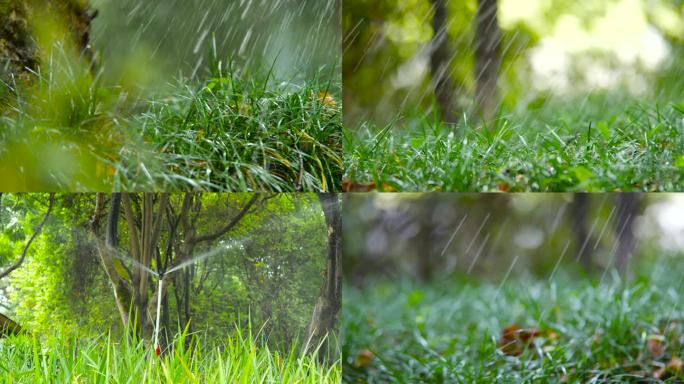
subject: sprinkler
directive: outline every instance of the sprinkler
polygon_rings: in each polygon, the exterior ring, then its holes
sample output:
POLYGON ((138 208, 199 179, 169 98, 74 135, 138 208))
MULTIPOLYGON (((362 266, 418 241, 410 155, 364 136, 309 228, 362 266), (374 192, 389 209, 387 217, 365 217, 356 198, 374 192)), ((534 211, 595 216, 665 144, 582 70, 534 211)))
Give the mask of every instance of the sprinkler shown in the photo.
POLYGON ((158 281, 158 295, 156 321, 154 325, 154 351, 157 356, 161 356, 161 349, 159 343, 159 331, 163 282, 164 275, 180 270, 188 266, 213 256, 230 249, 236 245, 240 245, 243 241, 240 240, 236 241, 232 241, 227 244, 222 244, 215 248, 205 252, 188 260, 186 260, 175 266, 167 270, 162 269, 161 266, 158 266, 159 270, 155 271, 126 255, 115 249, 114 256, 115 257, 123 261, 129 262, 153 275, 157 277, 158 281))

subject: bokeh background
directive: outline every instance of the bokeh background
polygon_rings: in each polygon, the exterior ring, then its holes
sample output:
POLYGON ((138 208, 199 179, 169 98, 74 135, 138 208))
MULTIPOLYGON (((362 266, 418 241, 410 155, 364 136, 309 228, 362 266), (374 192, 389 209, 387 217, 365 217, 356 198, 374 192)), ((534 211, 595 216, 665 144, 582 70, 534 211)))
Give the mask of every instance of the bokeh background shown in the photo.
POLYGON ((100 52, 102 61, 110 67, 113 76, 140 76, 139 81, 163 84, 175 76, 193 77, 205 74, 210 51, 214 45, 218 55, 225 62, 234 59, 236 66, 254 71, 268 70, 272 65, 277 79, 303 81, 319 71, 320 67, 336 67, 339 75, 340 58, 340 0, 327 1, 307 0, 300 1, 240 0, 174 0, 158 2, 91 0, 92 7, 100 11, 93 23, 92 39, 95 49, 100 52))
MULTIPOLYGON (((681 102, 684 97, 681 80, 682 74, 684 31, 684 2, 677 0, 498 0, 498 18, 502 33, 500 52, 502 59, 499 87, 503 105, 510 110, 541 109, 556 97, 578 103, 589 93, 607 93, 614 105, 619 98, 658 99, 681 102)), ((367 120, 380 125, 391 122, 398 114, 426 113, 434 100, 430 87, 429 58, 429 44, 432 37, 430 0, 347 0, 343 8, 343 76, 345 111, 344 120, 348 128, 355 128, 367 120)), ((471 106, 475 87, 473 42, 475 29, 476 0, 448 0, 448 38, 453 55, 450 66, 451 75, 458 89, 458 104, 465 109, 471 106)))
POLYGON ((625 275, 630 275, 635 269, 669 257, 680 257, 684 248, 684 196, 675 194, 472 194, 429 193, 425 194, 346 194, 343 222, 345 267, 344 272, 350 284, 362 286, 378 279, 391 281, 400 277, 426 281, 464 277, 498 281, 508 274, 520 274, 547 278, 556 268, 583 276, 600 277, 613 267, 618 267, 621 259, 626 258, 625 275))

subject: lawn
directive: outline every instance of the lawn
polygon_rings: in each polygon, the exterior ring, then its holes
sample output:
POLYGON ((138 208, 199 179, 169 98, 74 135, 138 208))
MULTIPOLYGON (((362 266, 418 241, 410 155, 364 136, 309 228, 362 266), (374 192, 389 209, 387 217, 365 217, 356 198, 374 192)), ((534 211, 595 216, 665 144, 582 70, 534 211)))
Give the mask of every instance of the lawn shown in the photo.
POLYGON ((632 98, 607 94, 593 94, 584 98, 564 99, 536 104, 531 102, 523 111, 504 111, 488 126, 470 117, 463 118, 456 126, 444 125, 432 116, 425 117, 417 113, 408 113, 383 128, 366 124, 355 130, 346 130, 344 142, 345 158, 345 190, 510 192, 525 191, 677 191, 684 189, 684 103, 639 101, 632 98))
POLYGON ((165 352, 159 357, 142 342, 133 342, 126 337, 117 340, 105 334, 98 338, 83 340, 54 339, 41 342, 29 335, 14 336, 0 341, 0 382, 7 383, 156 383, 315 383, 339 383, 341 374, 339 365, 326 366, 318 363, 314 354, 300 354, 293 349, 290 353, 277 352, 259 344, 256 336, 231 336, 212 347, 200 342, 197 336, 186 338, 192 340, 189 347, 185 346, 186 336, 176 337, 173 350, 165 352))
POLYGON ((348 288, 344 295, 343 316, 343 381, 347 383, 415 383, 476 382, 480 383, 557 382, 683 382, 682 360, 684 352, 684 311, 680 304, 683 287, 682 263, 665 260, 648 268, 641 268, 634 280, 627 284, 621 283, 618 277, 609 273, 592 281, 561 269, 548 280, 513 274, 507 279, 478 280, 466 277, 428 284, 411 282, 405 279, 373 281, 366 289, 348 288))
POLYGON ((166 190, 247 191, 337 191, 342 172, 342 145, 340 91, 339 81, 322 79, 335 78, 333 69, 323 69, 313 78, 302 81, 274 79, 270 70, 249 70, 221 62, 214 57, 210 71, 198 80, 181 79, 170 81, 167 89, 144 92, 105 85, 83 65, 67 58, 58 58, 40 74, 35 74, 30 84, 3 84, 0 88, 3 116, 0 120, 0 187, 4 190, 86 191, 91 190, 166 190))

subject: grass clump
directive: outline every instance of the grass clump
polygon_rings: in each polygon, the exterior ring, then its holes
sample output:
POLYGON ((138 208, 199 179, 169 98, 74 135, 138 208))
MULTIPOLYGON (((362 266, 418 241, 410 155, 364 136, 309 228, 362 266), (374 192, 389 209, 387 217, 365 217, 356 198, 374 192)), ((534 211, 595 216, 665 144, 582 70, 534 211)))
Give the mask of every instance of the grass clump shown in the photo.
POLYGON ((607 101, 608 95, 594 95, 582 100, 549 103, 538 109, 533 106, 520 113, 504 113, 490 126, 473 125, 468 119, 454 127, 442 124, 432 117, 409 116, 401 122, 394 122, 381 129, 366 124, 356 132, 347 131, 345 137, 345 178, 352 189, 374 188, 389 191, 673 191, 684 189, 684 104, 670 103, 660 105, 626 102, 617 111, 615 101, 607 101))
POLYGON ((118 341, 107 335, 87 340, 67 340, 55 338, 41 344, 35 337, 22 335, 0 340, 0 381, 8 383, 230 383, 339 383, 341 374, 339 365, 324 366, 316 360, 316 353, 299 354, 294 347, 288 354, 273 350, 257 341, 258 337, 248 334, 242 337, 239 333, 218 343, 201 343, 198 336, 178 335, 173 342, 173 347, 159 357, 155 355, 153 349, 142 342, 133 342, 127 336, 118 341))
POLYGON ((684 352, 684 313, 681 308, 682 280, 681 269, 669 262, 655 267, 652 272, 642 274, 631 283, 625 284, 616 279, 607 279, 600 283, 563 274, 547 280, 518 277, 503 281, 442 281, 431 284, 418 284, 405 281, 376 281, 366 289, 350 288, 345 292, 343 310, 343 383, 416 383, 472 382, 485 383, 579 382, 681 382, 684 378, 682 367, 684 352))
POLYGON ((153 142, 160 153, 164 168, 168 170, 168 183, 176 186, 185 184, 204 189, 232 191, 262 190, 281 191, 325 191, 336 190, 341 178, 341 109, 333 96, 332 84, 314 81, 303 86, 284 83, 274 87, 268 87, 268 78, 259 81, 256 77, 238 74, 231 70, 224 72, 219 71, 199 88, 178 87, 183 90, 164 100, 152 102, 150 110, 135 119, 148 141, 153 142))

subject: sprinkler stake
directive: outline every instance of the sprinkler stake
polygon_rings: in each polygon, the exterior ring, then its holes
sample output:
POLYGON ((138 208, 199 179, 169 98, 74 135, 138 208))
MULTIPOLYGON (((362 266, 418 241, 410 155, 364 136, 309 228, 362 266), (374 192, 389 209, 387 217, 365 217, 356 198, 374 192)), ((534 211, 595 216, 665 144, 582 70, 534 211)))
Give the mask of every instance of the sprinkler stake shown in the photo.
POLYGON ((162 294, 163 276, 159 276, 158 285, 158 297, 157 308, 155 328, 155 338, 154 336, 155 354, 160 357, 161 350, 158 342, 159 326, 160 320, 161 298, 162 294))

